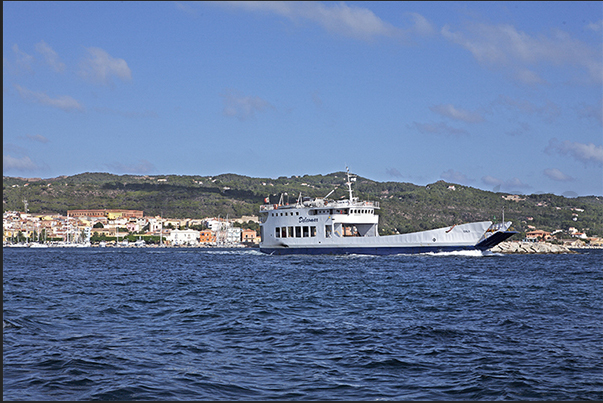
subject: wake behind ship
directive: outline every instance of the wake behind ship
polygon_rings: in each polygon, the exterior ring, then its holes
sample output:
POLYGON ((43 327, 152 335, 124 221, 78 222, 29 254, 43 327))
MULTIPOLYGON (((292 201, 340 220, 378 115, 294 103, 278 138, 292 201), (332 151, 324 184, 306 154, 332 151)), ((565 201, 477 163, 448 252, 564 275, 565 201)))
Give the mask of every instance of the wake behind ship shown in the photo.
POLYGON ((476 222, 412 233, 382 236, 378 234, 378 215, 374 213, 379 207, 379 202, 361 201, 353 195, 352 184, 357 178, 347 170, 348 200, 332 200, 327 198, 333 191, 323 198, 302 198, 301 194, 294 205, 282 204, 282 196, 280 204, 267 204, 260 206, 260 251, 269 254, 359 254, 380 255, 471 250, 486 251, 518 232, 509 230, 511 221, 494 224, 490 221, 476 222))

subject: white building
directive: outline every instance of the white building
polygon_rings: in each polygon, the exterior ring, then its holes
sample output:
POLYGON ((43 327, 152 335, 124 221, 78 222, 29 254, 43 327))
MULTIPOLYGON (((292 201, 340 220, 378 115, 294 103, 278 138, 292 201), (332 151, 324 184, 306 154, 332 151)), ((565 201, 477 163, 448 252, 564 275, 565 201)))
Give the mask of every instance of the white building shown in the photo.
POLYGON ((226 242, 229 244, 237 244, 241 243, 242 231, 243 230, 239 227, 231 227, 227 229, 226 236, 226 242))
POLYGON ((172 230, 168 236, 167 241, 173 245, 185 245, 190 246, 199 244, 200 232, 195 230, 189 229, 184 230, 172 230))
POLYGON ((216 218, 210 218, 205 221, 207 227, 214 232, 218 232, 219 231, 224 230, 232 225, 231 223, 224 219, 216 218))
POLYGON ((162 227, 162 223, 159 219, 152 217, 150 218, 148 218, 147 221, 149 225, 149 227, 148 231, 151 232, 155 232, 160 231, 160 230, 162 227))

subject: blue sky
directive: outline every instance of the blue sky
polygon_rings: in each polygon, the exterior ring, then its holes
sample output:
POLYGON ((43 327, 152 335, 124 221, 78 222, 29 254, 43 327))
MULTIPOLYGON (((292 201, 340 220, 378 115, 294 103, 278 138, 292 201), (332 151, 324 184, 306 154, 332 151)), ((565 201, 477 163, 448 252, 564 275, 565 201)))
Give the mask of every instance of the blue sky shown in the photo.
POLYGON ((259 177, 326 174, 350 168, 353 173, 378 181, 398 181, 424 185, 441 180, 488 190, 527 194, 544 192, 570 196, 603 195, 603 2, 233 2, 3 2, 3 175, 46 178, 83 173, 210 175, 230 173, 259 177))

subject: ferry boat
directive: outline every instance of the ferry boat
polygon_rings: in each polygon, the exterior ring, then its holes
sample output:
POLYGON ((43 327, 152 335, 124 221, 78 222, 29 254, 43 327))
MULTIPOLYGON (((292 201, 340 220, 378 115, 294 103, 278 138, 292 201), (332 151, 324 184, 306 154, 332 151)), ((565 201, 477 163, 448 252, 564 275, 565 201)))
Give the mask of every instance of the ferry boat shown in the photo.
POLYGON ((490 221, 468 223, 424 231, 402 234, 380 236, 378 232, 378 216, 376 212, 379 208, 379 202, 361 201, 353 196, 352 183, 357 180, 346 167, 347 175, 348 199, 334 200, 328 198, 336 189, 323 198, 302 198, 300 194, 295 204, 283 204, 283 196, 278 204, 271 204, 265 199, 266 204, 260 206, 260 251, 269 254, 362 254, 375 255, 408 254, 473 250, 486 251, 518 232, 509 230, 512 221, 494 224, 490 221))

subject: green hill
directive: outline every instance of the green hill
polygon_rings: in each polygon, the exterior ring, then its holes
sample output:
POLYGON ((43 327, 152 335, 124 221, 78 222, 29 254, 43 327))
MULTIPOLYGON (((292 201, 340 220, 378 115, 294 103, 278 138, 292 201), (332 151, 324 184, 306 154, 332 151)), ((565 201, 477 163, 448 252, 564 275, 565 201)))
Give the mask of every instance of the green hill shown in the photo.
MULTIPOLYGON (((70 209, 130 209, 143 210, 146 217, 159 215, 172 218, 200 218, 218 216, 235 218, 245 215, 256 215, 265 197, 269 197, 271 203, 278 203, 281 194, 293 204, 300 193, 304 196, 325 196, 336 187, 330 198, 337 199, 347 197, 344 171, 326 175, 310 175, 276 178, 254 178, 233 174, 224 174, 210 177, 202 176, 159 175, 152 176, 118 175, 103 173, 90 173, 47 179, 29 179, 3 176, 3 211, 12 210, 22 211, 24 207, 23 199, 27 199, 29 212, 36 214, 49 213, 65 214, 70 209)), ((425 230, 465 222, 485 220, 501 221, 504 207, 505 220, 513 222, 514 229, 524 233, 530 226, 549 231, 574 227, 590 236, 602 236, 603 198, 594 196, 571 198, 547 194, 521 196, 521 201, 510 201, 503 198, 508 193, 492 192, 442 181, 425 186, 399 182, 378 182, 359 177, 354 186, 354 195, 363 200, 380 201, 380 234, 425 230), (454 184, 455 190, 449 189, 454 184)))

